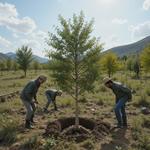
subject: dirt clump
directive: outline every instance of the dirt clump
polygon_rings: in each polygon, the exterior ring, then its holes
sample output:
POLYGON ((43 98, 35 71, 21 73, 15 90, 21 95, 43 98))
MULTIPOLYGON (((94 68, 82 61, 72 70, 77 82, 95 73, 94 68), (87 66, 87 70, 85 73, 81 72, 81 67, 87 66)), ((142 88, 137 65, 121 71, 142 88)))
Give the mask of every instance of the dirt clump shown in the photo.
POLYGON ((97 139, 99 139, 103 138, 110 133, 111 127, 109 123, 104 122, 100 120, 97 120, 85 118, 79 118, 79 126, 80 127, 76 128, 75 123, 75 118, 73 117, 69 117, 71 118, 65 118, 59 119, 53 122, 49 122, 46 128, 44 135, 47 136, 61 137, 66 138, 69 140, 75 139, 74 140, 77 142, 81 142, 87 139, 87 138, 94 137, 97 139))

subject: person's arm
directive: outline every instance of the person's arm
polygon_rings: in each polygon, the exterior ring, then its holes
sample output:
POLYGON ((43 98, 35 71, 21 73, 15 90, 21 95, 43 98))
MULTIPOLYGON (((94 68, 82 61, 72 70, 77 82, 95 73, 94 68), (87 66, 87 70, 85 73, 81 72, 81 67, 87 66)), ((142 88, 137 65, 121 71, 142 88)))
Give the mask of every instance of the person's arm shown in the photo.
POLYGON ((57 111, 57 107, 56 100, 56 93, 55 93, 53 101, 54 109, 55 110, 57 111))
POLYGON ((56 112, 57 110, 57 108, 56 101, 53 101, 54 109, 56 112))
POLYGON ((34 97, 35 103, 39 104, 38 103, 37 96, 37 91, 35 91, 34 97))

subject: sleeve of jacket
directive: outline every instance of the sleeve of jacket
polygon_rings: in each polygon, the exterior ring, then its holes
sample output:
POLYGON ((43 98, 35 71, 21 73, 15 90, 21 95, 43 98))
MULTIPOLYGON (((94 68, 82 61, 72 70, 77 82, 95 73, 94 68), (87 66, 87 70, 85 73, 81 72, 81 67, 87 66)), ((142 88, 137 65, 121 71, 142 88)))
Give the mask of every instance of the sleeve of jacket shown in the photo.
POLYGON ((36 90, 34 94, 34 99, 37 100, 37 94, 38 90, 36 90))

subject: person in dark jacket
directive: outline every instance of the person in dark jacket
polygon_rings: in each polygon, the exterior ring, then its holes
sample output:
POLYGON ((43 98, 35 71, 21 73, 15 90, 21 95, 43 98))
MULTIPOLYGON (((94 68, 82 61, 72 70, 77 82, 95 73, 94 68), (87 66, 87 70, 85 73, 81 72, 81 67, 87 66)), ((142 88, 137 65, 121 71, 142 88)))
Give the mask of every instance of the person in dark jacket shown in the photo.
POLYGON ((51 89, 47 90, 46 90, 45 94, 47 98, 47 102, 45 107, 44 108, 44 112, 48 112, 48 108, 51 102, 52 102, 54 106, 54 110, 58 111, 57 110, 56 100, 56 96, 61 96, 62 95, 62 91, 58 90, 51 89))
POLYGON ((27 84, 22 91, 20 97, 27 111, 26 115, 26 119, 25 126, 27 128, 32 128, 31 124, 34 123, 33 118, 34 118, 34 114, 36 109, 35 103, 39 104, 38 103, 36 95, 41 84, 45 82, 47 80, 46 76, 42 75, 41 75, 35 80, 31 81, 28 83, 27 84))
POLYGON ((103 80, 106 87, 110 88, 112 90, 116 97, 115 113, 118 123, 117 126, 118 128, 127 127, 127 119, 125 109, 126 102, 131 100, 132 98, 132 93, 130 89, 124 85, 118 82, 115 82, 113 81, 109 78, 104 78, 103 80))

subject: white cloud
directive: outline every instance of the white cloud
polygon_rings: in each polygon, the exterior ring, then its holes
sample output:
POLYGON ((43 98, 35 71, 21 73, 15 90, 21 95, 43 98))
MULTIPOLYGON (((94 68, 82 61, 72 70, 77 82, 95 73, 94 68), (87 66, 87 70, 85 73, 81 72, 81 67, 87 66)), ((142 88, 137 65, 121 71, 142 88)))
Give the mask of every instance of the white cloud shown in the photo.
POLYGON ((1 36, 0 37, 0 46, 8 48, 10 47, 12 43, 8 40, 1 36))
POLYGON ((31 48, 32 48, 33 53, 40 56, 44 56, 44 53, 43 52, 45 47, 47 46, 45 42, 45 38, 47 37, 47 32, 46 32, 39 30, 34 32, 33 32, 27 35, 20 37, 20 39, 18 42, 17 40, 16 47, 17 45, 16 49, 19 47, 23 46, 21 45, 26 45, 30 47, 31 48), (19 42, 19 46, 18 44, 19 42))
POLYGON ((15 7, 15 5, 10 4, 6 3, 2 4, 4 3, 0 3, 0 16, 5 16, 10 17, 14 16, 12 17, 17 17, 18 15, 18 13, 15 7))
POLYGON ((32 32, 36 29, 36 25, 34 21, 34 20, 29 17, 18 18, 18 13, 15 6, 14 5, 5 3, 6 4, 0 3, 0 26, 4 26, 8 29, 14 32, 22 33, 24 34, 28 34, 32 32))
POLYGON ((150 0, 145 0, 143 4, 143 9, 148 10, 150 9, 150 0))
POLYGON ((113 35, 110 36, 106 38, 102 39, 102 41, 104 44, 104 49, 106 50, 119 45, 120 44, 120 40, 119 40, 118 36, 113 34, 113 35))
POLYGON ((119 24, 120 25, 124 24, 128 22, 127 19, 118 18, 114 18, 112 21, 113 24, 119 24))
POLYGON ((146 21, 146 22, 139 24, 135 26, 131 25, 133 26, 130 26, 130 28, 132 35, 132 39, 137 39, 145 37, 150 35, 150 21, 146 21))

